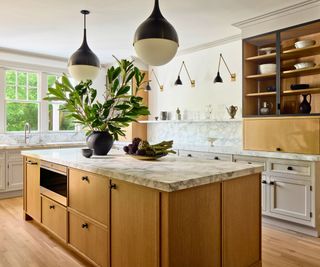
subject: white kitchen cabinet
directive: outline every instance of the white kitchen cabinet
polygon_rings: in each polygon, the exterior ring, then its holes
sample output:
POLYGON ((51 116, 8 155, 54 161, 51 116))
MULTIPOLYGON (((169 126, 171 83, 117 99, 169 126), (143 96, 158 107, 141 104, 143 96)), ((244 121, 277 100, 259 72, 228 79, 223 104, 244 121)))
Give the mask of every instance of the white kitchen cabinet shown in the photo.
POLYGON ((7 189, 8 191, 15 190, 21 190, 23 187, 23 162, 21 161, 11 161, 6 165, 8 166, 7 185, 7 189))
POLYGON ((270 196, 270 206, 269 215, 282 219, 287 219, 294 222, 302 223, 311 221, 311 202, 312 192, 311 181, 307 181, 302 179, 293 179, 285 178, 277 176, 270 176, 269 188, 270 196))
POLYGON ((5 154, 4 152, 0 152, 0 192, 5 191, 6 189, 6 167, 5 158, 5 154))

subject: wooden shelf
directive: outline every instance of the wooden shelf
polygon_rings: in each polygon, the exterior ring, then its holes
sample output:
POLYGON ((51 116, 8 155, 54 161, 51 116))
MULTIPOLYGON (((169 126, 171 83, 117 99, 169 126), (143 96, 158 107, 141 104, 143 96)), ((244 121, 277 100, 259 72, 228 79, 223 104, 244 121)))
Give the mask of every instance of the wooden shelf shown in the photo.
POLYGON ((286 50, 282 52, 281 57, 283 59, 289 59, 303 57, 315 55, 319 55, 320 53, 320 45, 314 45, 314 46, 303 48, 294 49, 286 50))
POLYGON ((268 74, 258 74, 246 76, 247 79, 266 79, 275 78, 276 74, 277 73, 272 73, 268 74))
POLYGON ((320 92, 320 88, 307 88, 309 89, 293 90, 287 90, 283 91, 282 95, 301 95, 302 93, 319 94, 320 92))
POLYGON ((320 74, 320 66, 318 66, 314 67, 301 69, 299 69, 284 71, 282 72, 281 76, 285 78, 286 77, 301 76, 305 75, 309 75, 320 74))
POLYGON ((246 96, 251 97, 255 97, 270 96, 275 96, 276 94, 276 92, 261 92, 257 93, 252 93, 246 94, 246 96))
POLYGON ((271 59, 275 59, 276 57, 276 53, 272 53, 268 54, 260 55, 257 56, 249 57, 244 60, 248 61, 261 62, 267 61, 271 59))

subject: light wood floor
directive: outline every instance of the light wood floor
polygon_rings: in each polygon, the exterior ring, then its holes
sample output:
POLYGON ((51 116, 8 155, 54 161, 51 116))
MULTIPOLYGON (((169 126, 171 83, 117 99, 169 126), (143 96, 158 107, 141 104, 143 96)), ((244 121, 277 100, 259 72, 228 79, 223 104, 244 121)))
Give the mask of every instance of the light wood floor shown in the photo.
MULTIPOLYGON (((76 255, 72 253, 46 234, 41 228, 31 221, 25 222, 22 217, 22 198, 14 198, 12 199, 0 200, 0 267, 54 267, 59 266, 63 267, 86 266, 88 265, 79 259, 76 255)), ((263 267, 320 267, 320 238, 316 238, 294 233, 281 231, 273 228, 264 226, 262 242, 263 251, 262 255, 263 261, 263 267)))

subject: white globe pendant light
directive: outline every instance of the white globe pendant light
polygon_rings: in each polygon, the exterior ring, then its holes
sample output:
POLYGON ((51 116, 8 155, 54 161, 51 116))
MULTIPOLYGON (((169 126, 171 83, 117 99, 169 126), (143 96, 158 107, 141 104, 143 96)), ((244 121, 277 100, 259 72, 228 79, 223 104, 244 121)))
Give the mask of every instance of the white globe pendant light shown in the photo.
POLYGON ((159 6, 159 0, 155 0, 154 8, 152 13, 137 29, 135 33, 134 40, 134 47, 137 54, 139 58, 146 63, 153 66, 158 66, 163 65, 167 63, 173 59, 177 52, 179 45, 179 41, 177 33, 173 26, 165 19, 161 13, 159 6))
POLYGON ((90 12, 87 10, 81 10, 81 12, 84 16, 84 32, 83 41, 81 47, 77 51, 73 53, 68 62, 68 69, 70 74, 75 80, 79 81, 94 80, 98 76, 100 69, 100 62, 98 58, 89 47, 87 43, 86 34, 86 17, 90 12))

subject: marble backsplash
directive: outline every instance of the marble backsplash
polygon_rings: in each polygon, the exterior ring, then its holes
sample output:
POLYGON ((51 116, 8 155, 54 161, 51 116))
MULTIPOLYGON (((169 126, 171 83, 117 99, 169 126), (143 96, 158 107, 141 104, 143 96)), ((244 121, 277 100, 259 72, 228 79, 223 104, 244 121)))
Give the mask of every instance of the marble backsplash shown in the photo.
POLYGON ((226 120, 224 121, 215 121, 195 122, 185 121, 187 122, 180 121, 176 122, 172 121, 155 123, 148 124, 148 142, 155 143, 165 140, 173 140, 176 147, 188 145, 206 146, 210 146, 211 144, 208 138, 214 138, 216 139, 213 144, 215 146, 240 147, 242 146, 242 120, 226 120))
MULTIPOLYGON (((45 143, 62 142, 80 142, 85 141, 85 133, 80 131, 78 132, 54 132, 38 133, 34 133, 32 132, 29 136, 28 134, 29 138, 28 143, 33 144, 45 143)), ((14 145, 15 144, 23 144, 24 142, 25 136, 24 138, 24 133, 8 133, 4 134, 0 134, 0 144, 14 145)))

